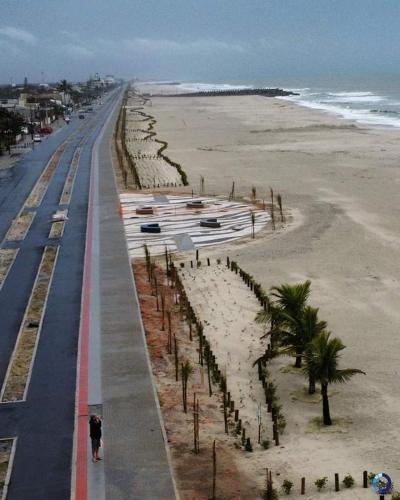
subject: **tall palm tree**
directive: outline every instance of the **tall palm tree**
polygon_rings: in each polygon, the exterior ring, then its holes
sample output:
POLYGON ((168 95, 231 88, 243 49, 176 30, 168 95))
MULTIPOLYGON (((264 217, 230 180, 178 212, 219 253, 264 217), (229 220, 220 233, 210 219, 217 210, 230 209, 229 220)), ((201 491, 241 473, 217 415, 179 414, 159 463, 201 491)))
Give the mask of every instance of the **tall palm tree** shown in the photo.
POLYGON ((366 374, 358 369, 338 369, 338 362, 339 354, 345 347, 339 338, 330 338, 331 333, 328 331, 323 331, 312 340, 309 345, 306 356, 306 366, 304 371, 308 375, 312 373, 316 381, 320 382, 323 407, 323 421, 324 425, 332 425, 329 406, 328 391, 328 385, 331 383, 345 383, 354 375, 359 373, 366 374))
MULTIPOLYGON (((299 318, 293 318, 289 316, 286 319, 286 324, 288 328, 282 330, 280 334, 280 339, 281 345, 288 346, 282 350, 288 354, 297 355, 300 353, 307 355, 310 344, 315 337, 328 327, 325 321, 319 320, 318 315, 319 309, 307 306, 302 310, 299 318)), ((315 379, 311 371, 309 374, 309 394, 315 394, 315 379)))
POLYGON ((303 338, 304 334, 301 321, 310 292, 311 282, 308 280, 303 283, 299 283, 294 285, 284 284, 277 287, 272 287, 272 295, 276 300, 276 304, 280 310, 279 315, 282 327, 278 333, 280 344, 287 347, 292 348, 294 354, 296 358, 295 367, 301 367, 305 344, 303 338))

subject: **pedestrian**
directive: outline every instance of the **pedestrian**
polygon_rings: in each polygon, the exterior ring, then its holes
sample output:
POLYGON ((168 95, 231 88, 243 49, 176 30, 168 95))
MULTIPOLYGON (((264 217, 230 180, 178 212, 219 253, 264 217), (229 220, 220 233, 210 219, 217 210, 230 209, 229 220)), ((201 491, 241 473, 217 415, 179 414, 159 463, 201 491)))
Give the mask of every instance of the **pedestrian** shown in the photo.
POLYGON ((102 423, 101 419, 99 415, 91 415, 89 422, 90 430, 90 435, 92 446, 92 459, 94 463, 100 460, 102 460, 99 456, 99 449, 101 446, 101 441, 102 433, 101 426, 102 428, 102 423))

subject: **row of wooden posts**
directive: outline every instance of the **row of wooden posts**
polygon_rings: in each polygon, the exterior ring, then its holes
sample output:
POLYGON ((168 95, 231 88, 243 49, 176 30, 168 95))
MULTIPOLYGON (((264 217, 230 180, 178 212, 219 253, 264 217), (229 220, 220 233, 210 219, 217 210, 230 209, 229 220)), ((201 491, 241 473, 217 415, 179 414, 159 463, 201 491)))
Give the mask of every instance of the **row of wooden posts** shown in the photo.
MULTIPOLYGON (((205 334, 203 325, 197 316, 186 294, 178 272, 167 249, 165 249, 165 262, 167 278, 167 285, 174 289, 174 303, 179 306, 181 314, 185 317, 189 328, 189 339, 193 341, 193 331, 197 334, 199 345, 198 351, 199 355, 198 363, 202 366, 206 365, 207 371, 209 395, 213 395, 213 382, 218 384, 223 396, 224 432, 229 433, 228 421, 229 416, 233 416, 236 427, 236 432, 241 434, 241 443, 247 449, 251 449, 251 440, 246 435, 246 430, 242 424, 239 413, 239 409, 235 408, 235 403, 227 386, 226 376, 222 374, 210 344, 205 334)), ((172 332, 171 317, 171 311, 166 311, 165 296, 165 291, 156 280, 155 263, 151 261, 149 251, 145 245, 146 266, 149 280, 156 297, 157 312, 161 310, 161 328, 163 332, 166 328, 165 316, 168 322, 167 345, 167 353, 174 356, 176 382, 179 378, 178 340, 172 332)), ((183 391, 183 410, 187 413, 187 403, 186 399, 187 381, 184 363, 181 368, 183 391)), ((197 431, 194 430, 194 451, 199 453, 198 426, 198 415, 194 415, 194 429, 197 425, 197 431)), ((194 414, 199 412, 198 403, 195 399, 194 414)), ((198 250, 196 255, 198 259, 198 250)))
MULTIPOLYGON (((259 379, 262 383, 265 395, 265 401, 267 405, 267 410, 271 415, 273 426, 273 437, 276 447, 280 445, 278 425, 278 414, 276 410, 272 405, 275 396, 276 388, 273 383, 268 383, 264 371, 266 367, 266 359, 272 359, 272 354, 271 345, 269 343, 264 358, 258 362, 258 369, 259 379)), ((236 262, 232 261, 227 256, 226 264, 229 269, 242 277, 243 281, 247 284, 254 293, 262 306, 266 306, 263 296, 263 289, 259 283, 255 283, 251 276, 240 268, 236 262)), ((246 438, 246 431, 242 427, 241 421, 238 417, 238 410, 235 410, 236 431, 241 433, 241 437, 242 445, 251 450, 251 443, 250 438, 246 438)), ((195 324, 198 330, 197 319, 189 303, 190 308, 189 313, 185 316, 190 319, 188 321, 191 335, 191 321, 195 324)), ((190 260, 190 268, 197 268, 201 267, 201 260, 199 260, 199 250, 196 250, 196 261, 190 260)), ((201 327, 200 343, 203 336, 206 350, 210 347, 204 336, 202 326, 201 327)), ((258 442, 260 445, 261 437, 261 424, 259 424, 258 442)), ((182 290, 183 299, 188 302, 184 290, 182 290)), ((210 258, 206 258, 207 266, 211 266, 210 258)), ((181 267, 185 268, 185 263, 181 262, 181 267)), ((217 374, 216 380, 219 381, 220 375, 217 374)), ((221 388, 224 396, 225 391, 221 388)), ((230 394, 228 391, 229 399, 230 402, 230 394)), ((224 413, 224 421, 225 419, 225 411, 224 413)), ((232 411, 234 411, 234 405, 232 411)))

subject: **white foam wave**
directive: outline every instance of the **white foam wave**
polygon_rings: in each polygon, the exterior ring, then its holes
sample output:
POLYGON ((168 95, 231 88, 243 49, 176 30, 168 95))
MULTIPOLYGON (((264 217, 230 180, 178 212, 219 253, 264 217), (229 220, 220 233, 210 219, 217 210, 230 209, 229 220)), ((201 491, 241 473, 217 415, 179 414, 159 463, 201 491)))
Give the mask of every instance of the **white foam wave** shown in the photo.
POLYGON ((291 101, 296 103, 301 106, 326 112, 341 117, 341 118, 354 121, 358 123, 373 126, 395 127, 400 129, 400 119, 392 116, 383 116, 376 113, 371 113, 371 109, 353 109, 349 107, 345 107, 318 101, 307 100, 294 96, 287 97, 280 97, 280 99, 291 101))
POLYGON ((237 90, 250 89, 254 87, 250 86, 242 85, 220 84, 200 83, 180 83, 177 87, 182 90, 190 92, 205 92, 209 91, 230 90, 237 90))

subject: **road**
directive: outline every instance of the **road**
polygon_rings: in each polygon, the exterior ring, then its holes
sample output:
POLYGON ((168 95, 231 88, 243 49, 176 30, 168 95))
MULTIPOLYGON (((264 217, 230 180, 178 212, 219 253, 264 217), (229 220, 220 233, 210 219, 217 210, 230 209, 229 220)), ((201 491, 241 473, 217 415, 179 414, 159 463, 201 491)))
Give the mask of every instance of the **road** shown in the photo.
POLYGON ((81 146, 81 153, 64 233, 60 243, 59 255, 52 282, 33 367, 25 401, 0 404, 0 438, 18 437, 7 499, 69 499, 71 494, 71 464, 72 460, 75 406, 76 372, 81 305, 81 295, 92 148, 102 126, 120 95, 118 90, 108 97, 92 116, 87 114, 85 120, 73 119, 70 124, 51 136, 24 157, 19 164, 10 170, 1 172, 0 187, 0 239, 3 248, 19 248, 19 252, 0 292, 1 329, 0 340, 0 384, 2 386, 39 265, 44 246, 56 243, 48 239, 51 223, 51 216, 59 207, 59 201, 74 151, 81 146), (66 146, 42 202, 35 210, 36 215, 24 240, 20 242, 3 241, 12 221, 18 214, 37 180, 55 151, 66 140, 66 146))

